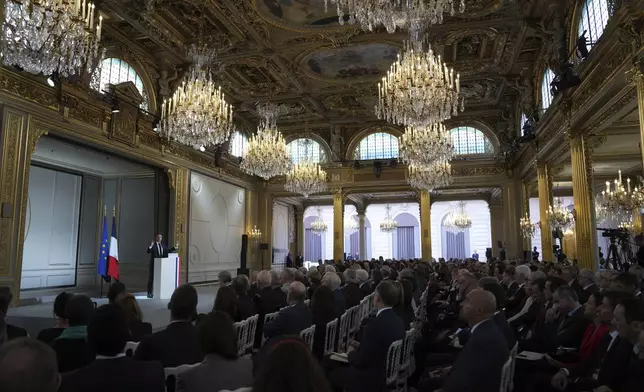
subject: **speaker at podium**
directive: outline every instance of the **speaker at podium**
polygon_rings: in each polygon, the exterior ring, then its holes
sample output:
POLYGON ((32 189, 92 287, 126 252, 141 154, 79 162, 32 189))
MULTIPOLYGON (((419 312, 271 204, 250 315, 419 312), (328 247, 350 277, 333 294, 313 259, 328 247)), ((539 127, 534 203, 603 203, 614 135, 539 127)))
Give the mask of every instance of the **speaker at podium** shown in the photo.
POLYGON ((153 297, 156 299, 170 299, 174 290, 178 287, 179 281, 180 261, 178 253, 168 253, 168 257, 154 259, 154 264, 153 297))

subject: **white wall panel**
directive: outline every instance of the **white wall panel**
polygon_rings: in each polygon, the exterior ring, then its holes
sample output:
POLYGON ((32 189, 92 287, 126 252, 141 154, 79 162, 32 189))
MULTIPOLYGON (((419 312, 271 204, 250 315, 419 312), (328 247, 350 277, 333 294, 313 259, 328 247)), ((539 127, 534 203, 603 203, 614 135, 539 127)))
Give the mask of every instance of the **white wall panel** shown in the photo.
MULTIPOLYGON (((487 202, 480 200, 466 201, 466 211, 470 216, 472 220, 472 225, 469 231, 469 250, 466 246, 466 252, 469 257, 475 250, 478 252, 480 261, 486 261, 485 252, 487 247, 492 247, 491 238, 491 228, 490 211, 487 202)), ((430 213, 431 229, 432 257, 436 259, 443 257, 442 233, 441 228, 442 222, 445 216, 455 208, 457 202, 436 202, 432 204, 430 213)))
MULTIPOLYGON (((322 243, 321 247, 322 253, 322 260, 333 259, 333 206, 319 206, 321 210, 321 216, 324 221, 327 225, 327 231, 320 236, 322 243)), ((310 216, 317 217, 318 211, 318 206, 315 207, 308 207, 304 212, 304 219, 310 216)))
POLYGON ((48 169, 36 166, 31 166, 29 181, 25 234, 25 242, 23 256, 21 289, 29 289, 59 286, 70 286, 75 284, 79 225, 81 186, 81 177, 76 175, 48 169))
POLYGON ((289 211, 287 206, 275 203, 273 207, 272 237, 274 250, 288 250, 289 246, 288 240, 289 230, 289 211))
POLYGON ((228 270, 234 275, 240 266, 241 237, 244 233, 245 211, 245 196, 244 189, 197 173, 192 173, 191 180, 190 211, 188 282, 216 281, 219 271, 228 270))
MULTIPOLYGON (((380 224, 386 217, 386 204, 372 204, 367 207, 365 214, 366 218, 370 221, 372 229, 370 231, 371 241, 370 245, 371 253, 367 252, 369 256, 376 259, 382 256, 385 259, 390 259, 395 257, 394 252, 394 248, 395 234, 380 232, 380 224)), ((391 210, 390 214, 392 219, 403 213, 407 213, 413 216, 420 223, 419 210, 418 203, 400 203, 398 204, 390 204, 391 210)), ((415 249, 416 257, 420 258, 420 229, 415 229, 415 249)))

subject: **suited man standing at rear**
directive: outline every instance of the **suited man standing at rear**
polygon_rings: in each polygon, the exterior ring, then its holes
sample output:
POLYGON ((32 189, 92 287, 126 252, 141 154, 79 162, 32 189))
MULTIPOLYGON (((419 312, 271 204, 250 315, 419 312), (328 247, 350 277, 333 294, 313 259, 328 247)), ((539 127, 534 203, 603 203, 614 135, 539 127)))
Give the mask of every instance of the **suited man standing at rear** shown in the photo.
POLYGON ((502 369, 509 357, 509 351, 506 340, 493 319, 497 307, 494 295, 490 292, 480 289, 475 289, 468 293, 461 306, 460 317, 467 322, 471 329, 471 336, 453 366, 442 387, 442 391, 447 392, 465 391, 478 392, 498 392, 500 389, 502 369))
POLYGON ((154 239, 150 244, 146 252, 150 254, 149 268, 149 272, 147 288, 147 294, 148 298, 152 298, 153 296, 154 265, 154 260, 157 258, 167 258, 169 253, 175 252, 178 248, 178 243, 174 248, 168 249, 166 245, 162 243, 163 237, 161 234, 157 234, 154 239))

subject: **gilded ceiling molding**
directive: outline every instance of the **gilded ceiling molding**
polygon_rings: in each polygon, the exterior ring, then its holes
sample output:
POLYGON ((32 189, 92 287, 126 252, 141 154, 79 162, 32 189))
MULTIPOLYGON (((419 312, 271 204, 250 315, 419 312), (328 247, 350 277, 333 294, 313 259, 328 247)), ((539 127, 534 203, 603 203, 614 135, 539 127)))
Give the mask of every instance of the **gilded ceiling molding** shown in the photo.
POLYGON ((350 161, 354 161, 354 154, 361 140, 369 135, 374 133, 383 132, 388 133, 398 138, 402 136, 404 129, 398 126, 390 124, 382 124, 380 125, 370 125, 361 129, 350 138, 345 151, 345 160, 350 161))
MULTIPOLYGON (((352 29, 354 26, 345 23, 345 25, 335 24, 318 26, 304 25, 298 25, 279 18, 272 14, 261 9, 258 5, 258 0, 252 0, 252 7, 255 13, 260 16, 262 20, 276 27, 290 32, 307 33, 334 32, 352 29)), ((329 4, 329 11, 328 16, 331 17, 335 16, 337 19, 337 15, 335 12, 336 7, 332 4, 329 4)), ((237 0, 241 2, 245 0, 237 0)))

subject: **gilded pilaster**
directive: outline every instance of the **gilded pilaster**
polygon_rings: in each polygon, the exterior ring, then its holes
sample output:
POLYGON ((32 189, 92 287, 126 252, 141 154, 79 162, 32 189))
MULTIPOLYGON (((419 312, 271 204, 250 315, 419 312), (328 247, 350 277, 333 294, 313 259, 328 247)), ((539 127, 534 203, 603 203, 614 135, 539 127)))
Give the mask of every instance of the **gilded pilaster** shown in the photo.
POLYGON ((365 210, 363 209, 357 210, 359 229, 359 253, 360 259, 366 259, 366 231, 365 210))
POLYGON ((642 215, 638 207, 633 212, 633 232, 635 235, 643 233, 642 232, 642 215))
POLYGON ((333 191, 333 257, 335 262, 344 260, 344 196, 341 189, 337 189, 333 191))
POLYGON ((547 219, 547 213, 548 209, 552 203, 552 186, 548 172, 548 166, 542 163, 537 166, 538 195, 539 199, 540 222, 542 253, 542 260, 550 262, 554 262, 553 253, 552 231, 547 219))
POLYGON ((491 225, 491 234, 493 254, 494 257, 499 257, 500 249, 498 245, 498 241, 503 242, 504 232, 503 205, 499 204, 490 204, 489 206, 491 225))
POLYGON ((268 190, 265 182, 262 189, 258 194, 258 212, 257 227, 262 233, 262 243, 267 244, 268 249, 259 249, 259 265, 261 269, 270 269, 272 264, 272 233, 273 211, 273 195, 268 190))
POLYGON ((187 235, 188 221, 188 209, 190 194, 190 183, 191 175, 188 169, 176 167, 168 169, 168 173, 170 189, 170 208, 172 212, 170 216, 171 237, 170 244, 179 244, 178 252, 180 260, 180 283, 186 283, 188 272, 188 239, 187 235))
POLYGON ((589 163, 585 143, 584 136, 575 136, 570 139, 572 171, 573 192, 575 211, 576 252, 579 267, 584 268, 597 269, 597 264, 595 259, 596 241, 595 229, 593 223, 594 200, 590 188, 590 180, 588 174, 588 167, 589 163))
MULTIPOLYGON (((521 187, 522 195, 522 218, 530 219, 530 207, 529 203, 530 193, 530 185, 526 183, 522 183, 522 189, 521 187)), ((528 236, 523 236, 522 232, 523 242, 523 251, 530 251, 531 249, 532 241, 531 243, 532 238, 528 236)))
POLYGON ((420 211, 421 235, 421 258, 425 261, 431 261, 432 257, 431 246, 431 220, 430 216, 431 204, 431 196, 428 190, 422 190, 420 193, 420 201, 419 205, 420 211))
POLYGON ((46 129, 42 126, 31 121, 27 114, 4 106, 2 110, 2 129, 0 133, 0 212, 0 286, 10 286, 14 295, 13 304, 17 304, 19 300, 25 225, 30 167, 31 156, 40 137, 46 133, 46 129))
POLYGON ((509 259, 518 257, 522 258, 523 252, 523 241, 520 230, 520 220, 522 211, 521 208, 522 204, 521 199, 521 181, 509 179, 503 187, 503 208, 504 224, 506 255, 509 259))

